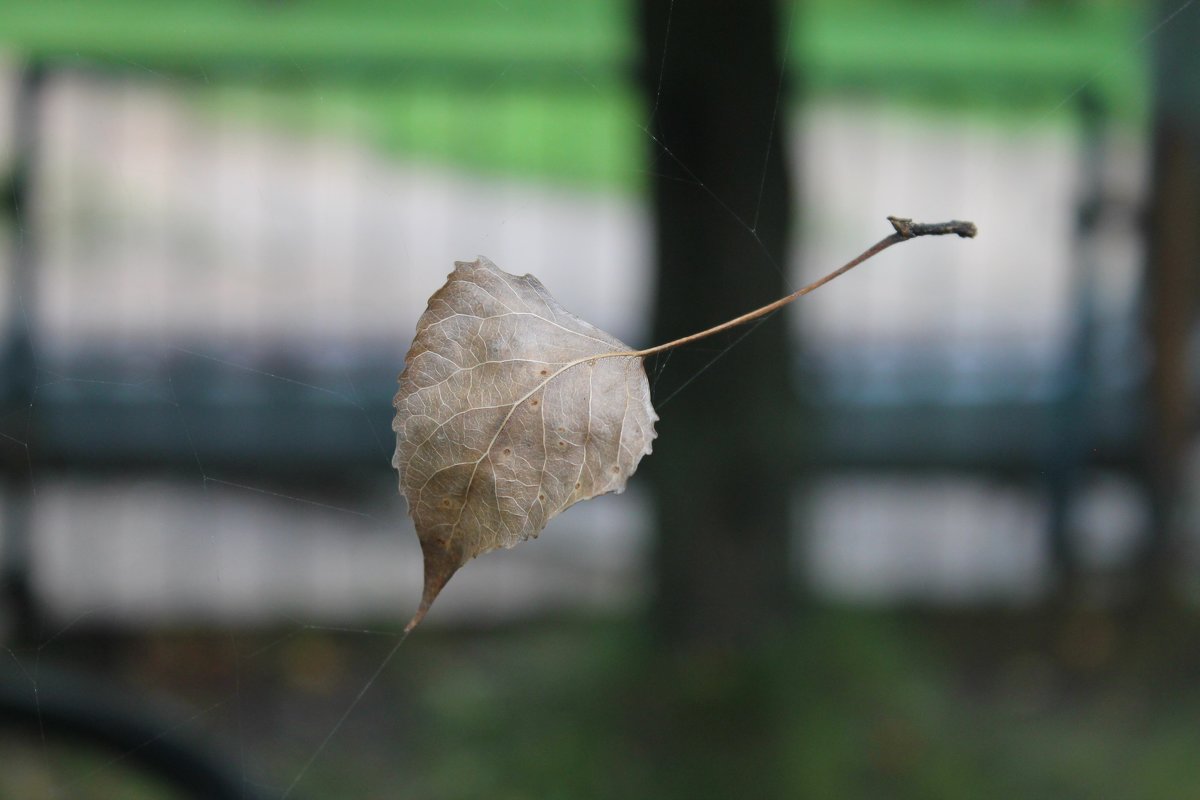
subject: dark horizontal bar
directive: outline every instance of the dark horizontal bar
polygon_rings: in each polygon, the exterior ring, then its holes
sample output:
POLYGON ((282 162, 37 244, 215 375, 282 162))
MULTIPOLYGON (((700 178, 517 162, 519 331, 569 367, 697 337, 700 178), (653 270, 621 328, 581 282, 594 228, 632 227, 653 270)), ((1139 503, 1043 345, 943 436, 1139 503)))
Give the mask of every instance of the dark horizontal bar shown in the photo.
MULTIPOLYGON (((64 367, 55 374, 77 375, 75 379, 43 381, 29 414, 27 451, 8 441, 0 450, 20 449, 19 457, 0 458, 0 469, 11 473, 49 466, 89 470, 153 469, 260 470, 299 476, 337 476, 353 470, 388 470, 393 446, 391 397, 395 390, 397 369, 372 356, 347 360, 345 369, 323 372, 294 365, 289 370, 270 363, 264 370, 250 370, 207 359, 177 360, 113 381, 120 372, 115 358, 91 357, 80 370, 64 367), (103 382, 89 380, 83 369, 107 376, 103 382)), ((797 422, 807 452, 797 454, 803 465, 831 468, 1016 471, 1047 464, 1061 441, 1061 406, 1043 397, 995 396, 969 402, 938 402, 937 384, 924 375, 919 398, 896 395, 883 401, 842 391, 813 398, 797 422)), ((1140 405, 1132 389, 1090 397, 1071 413, 1086 419, 1078 446, 1085 447, 1088 464, 1128 465, 1139 456, 1140 405)), ((806 383, 845 385, 845 380, 814 375, 811 367, 805 371, 806 383)), ((129 358, 128 363, 147 365, 146 359, 129 358)), ((1017 376, 1009 385, 1030 385, 1017 376)))

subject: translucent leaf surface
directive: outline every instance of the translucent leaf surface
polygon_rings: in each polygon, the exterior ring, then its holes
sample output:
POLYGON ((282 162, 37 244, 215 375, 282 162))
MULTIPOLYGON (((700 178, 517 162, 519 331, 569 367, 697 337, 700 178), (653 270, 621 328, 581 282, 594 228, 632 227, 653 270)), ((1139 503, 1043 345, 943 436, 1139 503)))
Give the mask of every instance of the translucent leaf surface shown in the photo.
POLYGON ((474 556, 537 536, 550 519, 576 502, 623 489, 642 457, 650 452, 656 418, 641 357, 620 341, 563 309, 535 277, 510 275, 482 256, 473 262, 459 262, 446 283, 432 296, 418 326, 394 402, 397 445, 393 460, 424 554, 425 580, 421 605, 408 627, 415 627, 453 573, 474 556))

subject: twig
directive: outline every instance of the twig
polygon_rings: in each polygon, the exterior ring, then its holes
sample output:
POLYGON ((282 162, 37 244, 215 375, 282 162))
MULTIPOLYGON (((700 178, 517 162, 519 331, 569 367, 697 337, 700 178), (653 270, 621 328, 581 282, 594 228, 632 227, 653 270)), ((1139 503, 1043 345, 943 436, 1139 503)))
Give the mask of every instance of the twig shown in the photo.
POLYGON ((940 235, 955 234, 962 238, 974 238, 978 232, 974 223, 965 221, 952 220, 948 222, 928 224, 924 223, 914 223, 911 219, 889 216, 888 219, 897 233, 906 239, 929 235, 940 235))
POLYGON ((645 357, 676 348, 758 319, 771 313, 810 293, 895 244, 922 236, 933 236, 954 234, 963 238, 972 238, 977 235, 975 223, 955 220, 942 223, 914 223, 911 219, 888 216, 889 220, 896 232, 881 240, 852 260, 823 277, 772 303, 706 330, 646 349, 612 355, 623 355, 645 357))

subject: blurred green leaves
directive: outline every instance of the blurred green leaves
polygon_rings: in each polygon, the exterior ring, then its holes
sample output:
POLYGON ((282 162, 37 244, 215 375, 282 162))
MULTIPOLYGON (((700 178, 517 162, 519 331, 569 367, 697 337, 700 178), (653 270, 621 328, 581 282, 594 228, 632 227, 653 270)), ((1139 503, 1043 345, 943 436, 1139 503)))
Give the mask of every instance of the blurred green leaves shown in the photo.
MULTIPOLYGON (((389 153, 484 173, 602 189, 636 189, 642 185, 647 138, 642 129, 644 112, 630 85, 635 61, 632 4, 595 0, 466 0, 389 3, 372 0, 274 2, 241 0, 113 0, 102 5, 70 0, 0 5, 0 48, 69 65, 99 65, 151 79, 181 80, 208 96, 255 98, 231 107, 306 129, 332 130, 354 115, 358 132, 389 153)), ((1085 85, 1101 96, 1114 116, 1137 124, 1147 112, 1145 37, 1154 23, 1135 2, 1043 4, 807 0, 798 6, 789 51, 797 84, 810 95, 868 98, 872 102, 979 115, 1022 126, 1070 119, 1072 94, 1085 85)))

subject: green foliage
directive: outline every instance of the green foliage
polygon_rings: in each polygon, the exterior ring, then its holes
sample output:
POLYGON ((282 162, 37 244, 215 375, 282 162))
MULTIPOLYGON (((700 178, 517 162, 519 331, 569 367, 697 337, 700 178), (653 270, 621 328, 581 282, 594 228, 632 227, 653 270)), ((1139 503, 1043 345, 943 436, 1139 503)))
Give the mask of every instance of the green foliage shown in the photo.
MULTIPOLYGON (((1100 661, 1060 655, 1062 626, 1046 622, 1044 611, 905 613, 839 609, 812 604, 796 614, 792 628, 759 647, 673 654, 633 617, 562 620, 456 633, 429 626, 407 640, 377 680, 365 685, 395 641, 392 635, 314 630, 243 633, 155 633, 111 645, 125 682, 138 692, 170 697, 196 711, 173 730, 218 745, 255 786, 283 792, 325 739, 330 741, 296 786, 295 797, 650 799, 727 797, 931 800, 1102 797, 1175 800, 1200 783, 1195 747, 1200 691, 1193 680, 1200 629, 1191 610, 1146 635, 1146 626, 1115 632, 1100 661), (362 691, 364 701, 340 724, 349 702, 362 691)), ((0 798, 38 796, 51 779, 71 797, 163 797, 124 759, 67 749, 29 730, 23 738, 0 738, 0 798)), ((55 645, 53 657, 76 662, 81 654, 67 640, 55 645)))
POLYGON ((598 1, 564 4, 544 0, 499 4, 485 0, 391 3, 368 0, 279 2, 240 0, 117 0, 101 5, 75 0, 46 0, 36 3, 10 3, 0 6, 0 39, 22 53, 44 57, 72 57, 140 63, 155 69, 190 69, 218 66, 223 62, 336 67, 339 62, 399 61, 423 58, 490 65, 505 60, 551 61, 561 59, 591 60, 622 55, 624 14, 621 5, 598 1))
MULTIPOLYGON (((254 107, 278 118, 326 129, 336 127, 348 107, 355 110, 373 143, 397 154, 487 172, 601 188, 638 188, 646 140, 640 129, 643 112, 628 80, 637 54, 629 4, 598 0, 564 3, 553 0, 466 0, 389 3, 376 0, 299 0, 283 3, 236 0, 115 0, 101 5, 72 0, 0 4, 0 46, 28 55, 68 62, 104 63, 148 77, 182 77, 210 95, 235 94, 249 86, 263 95, 254 107)), ((1023 122, 1069 120, 1071 94, 1086 82, 1119 118, 1136 122, 1145 114, 1147 82, 1143 36, 1154 24, 1135 3, 1030 4, 810 0, 799 5, 789 49, 796 82, 811 94, 862 94, 905 106, 998 116, 1023 122)))
POLYGON ((1200 703, 1194 690, 1166 701, 1146 697, 1120 679, 1077 695, 1052 691, 1033 702, 1017 684, 984 682, 938 657, 929 635, 899 616, 814 608, 803 615, 793 631, 757 652, 695 654, 673 659, 623 624, 562 626, 460 639, 440 639, 430 631, 406 644, 406 673, 393 677, 413 689, 417 707, 402 711, 420 732, 402 755, 411 796, 529 798, 811 797, 932 799, 1037 797, 1082 798, 1101 796, 1169 799, 1200 780, 1191 721, 1200 703))

